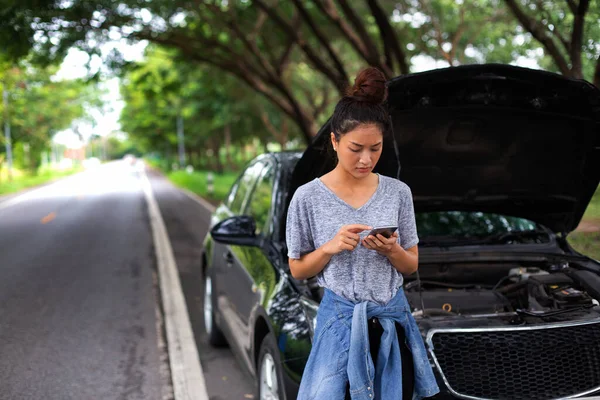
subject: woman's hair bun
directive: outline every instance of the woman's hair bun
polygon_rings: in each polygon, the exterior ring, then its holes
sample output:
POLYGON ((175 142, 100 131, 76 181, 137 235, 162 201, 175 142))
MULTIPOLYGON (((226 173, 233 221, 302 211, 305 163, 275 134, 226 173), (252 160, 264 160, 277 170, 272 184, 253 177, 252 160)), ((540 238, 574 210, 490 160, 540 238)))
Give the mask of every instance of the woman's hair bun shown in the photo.
POLYGON ((388 92, 387 88, 385 75, 378 69, 374 67, 368 67, 359 72, 359 73, 355 79, 354 85, 349 88, 346 94, 347 96, 359 101, 364 101, 377 104, 381 104, 386 100, 388 92))

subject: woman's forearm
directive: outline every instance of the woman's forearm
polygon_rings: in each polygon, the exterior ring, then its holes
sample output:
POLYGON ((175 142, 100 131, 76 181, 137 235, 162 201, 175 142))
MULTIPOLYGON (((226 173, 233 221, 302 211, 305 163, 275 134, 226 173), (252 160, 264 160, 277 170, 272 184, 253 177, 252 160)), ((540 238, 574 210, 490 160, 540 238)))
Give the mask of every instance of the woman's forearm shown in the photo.
POLYGON ((298 259, 289 259, 290 271, 293 277, 299 280, 307 279, 316 275, 322 271, 331 259, 332 255, 327 254, 322 246, 312 252, 305 255, 298 259))
POLYGON ((405 275, 409 275, 415 272, 418 268, 418 251, 405 250, 399 245, 401 244, 396 243, 389 254, 386 255, 388 259, 395 269, 405 275))

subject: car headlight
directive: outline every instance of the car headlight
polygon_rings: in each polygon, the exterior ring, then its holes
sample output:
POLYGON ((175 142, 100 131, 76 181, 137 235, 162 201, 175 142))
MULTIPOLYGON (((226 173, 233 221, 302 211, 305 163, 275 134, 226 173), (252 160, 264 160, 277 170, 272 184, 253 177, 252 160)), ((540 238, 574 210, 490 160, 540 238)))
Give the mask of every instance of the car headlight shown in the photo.
POLYGON ((310 331, 311 341, 314 335, 316 329, 317 321, 317 315, 319 304, 315 301, 304 298, 300 298, 300 303, 301 303, 309 325, 310 331))

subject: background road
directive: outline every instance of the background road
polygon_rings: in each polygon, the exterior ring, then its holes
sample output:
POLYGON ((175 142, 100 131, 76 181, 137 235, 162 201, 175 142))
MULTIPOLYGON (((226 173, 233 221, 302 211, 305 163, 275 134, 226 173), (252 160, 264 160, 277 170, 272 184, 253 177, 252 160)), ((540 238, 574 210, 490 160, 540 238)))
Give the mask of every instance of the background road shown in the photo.
MULTIPOLYGON (((172 393, 158 294, 154 250, 146 206, 138 173, 118 161, 14 198, 0 201, 0 399, 171 399, 172 393)), ((202 320, 202 286, 197 255, 208 226, 208 211, 176 189, 160 177, 150 174, 150 180, 171 240, 207 384, 210 399, 244 399, 253 393, 252 380, 241 372, 229 349, 210 349, 203 335, 202 320)))

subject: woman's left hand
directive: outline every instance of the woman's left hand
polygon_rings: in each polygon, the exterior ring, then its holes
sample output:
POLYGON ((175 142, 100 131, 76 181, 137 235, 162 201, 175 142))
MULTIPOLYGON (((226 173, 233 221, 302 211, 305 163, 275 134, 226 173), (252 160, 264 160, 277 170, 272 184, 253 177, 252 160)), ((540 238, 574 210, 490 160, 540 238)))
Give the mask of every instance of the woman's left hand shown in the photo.
POLYGON ((380 234, 378 234, 375 236, 370 235, 363 239, 362 243, 366 248, 377 251, 381 255, 387 256, 391 254, 397 244, 398 237, 398 233, 396 230, 390 238, 387 238, 380 234))

